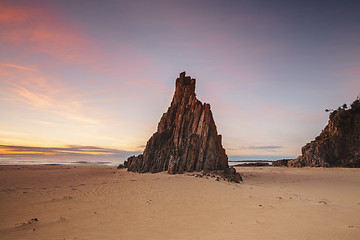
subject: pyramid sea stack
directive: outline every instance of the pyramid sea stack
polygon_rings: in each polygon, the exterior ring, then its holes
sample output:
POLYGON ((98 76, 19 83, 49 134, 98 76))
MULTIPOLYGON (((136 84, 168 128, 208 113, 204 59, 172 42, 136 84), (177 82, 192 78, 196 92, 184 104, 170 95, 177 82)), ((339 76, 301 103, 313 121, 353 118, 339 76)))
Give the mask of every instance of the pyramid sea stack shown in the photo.
POLYGON ((154 173, 162 171, 167 171, 172 174, 179 173, 197 171, 197 172, 219 170, 229 178, 235 181, 239 181, 241 177, 233 168, 229 168, 227 156, 221 142, 222 138, 217 132, 216 126, 210 109, 210 105, 206 103, 202 104, 196 97, 195 90, 195 84, 196 80, 186 75, 183 71, 176 80, 176 89, 171 104, 166 113, 164 113, 158 125, 157 130, 148 141, 142 155, 129 157, 125 164, 128 168, 128 171, 137 172, 150 172, 154 173))
POLYGON ((300 167, 304 166, 323 167, 360 167, 360 102, 358 98, 352 104, 349 110, 345 104, 342 107, 330 113, 329 121, 327 125, 318 137, 313 141, 305 145, 302 149, 302 155, 296 159, 289 162, 289 166, 300 167))

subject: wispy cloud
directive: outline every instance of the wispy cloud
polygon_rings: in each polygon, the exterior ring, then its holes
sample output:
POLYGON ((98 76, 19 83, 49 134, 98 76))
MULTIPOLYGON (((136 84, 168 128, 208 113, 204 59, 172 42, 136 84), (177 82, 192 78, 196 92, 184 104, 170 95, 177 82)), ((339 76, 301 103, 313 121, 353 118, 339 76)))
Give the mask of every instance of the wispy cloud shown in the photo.
POLYGON ((0 76, 2 77, 0 81, 4 84, 3 88, 7 90, 11 95, 9 99, 4 99, 9 104, 17 102, 30 107, 36 110, 45 111, 67 118, 67 119, 90 124, 96 124, 101 121, 93 116, 88 116, 85 112, 87 109, 84 103, 84 98, 81 96, 88 96, 86 93, 73 95, 70 87, 63 83, 52 79, 33 68, 10 64, 0 64, 0 76))
POLYGON ((240 153, 245 156, 254 155, 274 155, 272 154, 278 155, 284 148, 283 146, 267 145, 260 145, 258 146, 243 146, 226 148, 226 151, 227 149, 229 155, 236 155, 239 153, 240 153))
POLYGON ((247 148, 250 149, 254 149, 263 150, 267 150, 271 149, 272 150, 276 149, 280 149, 283 147, 279 146, 251 146, 247 148))
POLYGON ((28 71, 37 72, 37 70, 33 68, 21 66, 12 64, 0 64, 0 66, 5 67, 18 69, 28 71))

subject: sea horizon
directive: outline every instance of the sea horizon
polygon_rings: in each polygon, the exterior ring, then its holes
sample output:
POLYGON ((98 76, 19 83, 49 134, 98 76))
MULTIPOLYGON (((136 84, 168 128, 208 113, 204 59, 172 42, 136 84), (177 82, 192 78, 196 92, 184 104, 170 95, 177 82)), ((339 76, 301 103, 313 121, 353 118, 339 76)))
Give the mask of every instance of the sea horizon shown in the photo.
MULTIPOLYGON (((106 156, 78 156, 74 157, 64 156, 49 157, 45 156, 21 156, 1 157, 0 155, 0 165, 58 165, 81 166, 117 166, 123 163, 127 158, 122 157, 106 156)), ((282 159, 289 159, 296 158, 293 156, 283 156, 273 155, 260 156, 256 155, 250 156, 228 155, 229 166, 234 165, 230 163, 244 162, 249 161, 251 162, 256 161, 274 161, 282 159)))

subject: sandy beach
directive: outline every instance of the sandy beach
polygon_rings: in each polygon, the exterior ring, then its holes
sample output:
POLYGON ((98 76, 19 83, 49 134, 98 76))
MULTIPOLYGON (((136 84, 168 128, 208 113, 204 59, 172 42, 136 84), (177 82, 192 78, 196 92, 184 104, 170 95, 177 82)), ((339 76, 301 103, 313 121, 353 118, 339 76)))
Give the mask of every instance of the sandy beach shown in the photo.
POLYGON ((44 166, 0 166, 0 239, 7 239, 303 239, 360 239, 360 169, 285 168, 277 167, 238 167, 237 171, 242 174, 244 181, 239 184, 217 181, 213 178, 195 177, 188 173, 175 175, 165 173, 147 174, 132 173, 112 167, 44 166))

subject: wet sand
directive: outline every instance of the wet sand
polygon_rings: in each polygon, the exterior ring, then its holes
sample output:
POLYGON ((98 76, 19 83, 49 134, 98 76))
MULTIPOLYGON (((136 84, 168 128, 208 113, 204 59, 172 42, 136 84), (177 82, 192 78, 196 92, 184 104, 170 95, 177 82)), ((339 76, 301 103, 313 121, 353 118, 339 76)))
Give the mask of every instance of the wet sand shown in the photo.
POLYGON ((212 178, 190 176, 191 174, 170 175, 166 173, 146 174, 131 173, 111 167, 38 166, 0 166, 0 239, 328 239, 359 239, 360 233, 360 169, 343 169, 339 168, 329 169, 304 168, 300 169, 276 167, 236 167, 245 180, 240 184, 230 183, 212 178))

